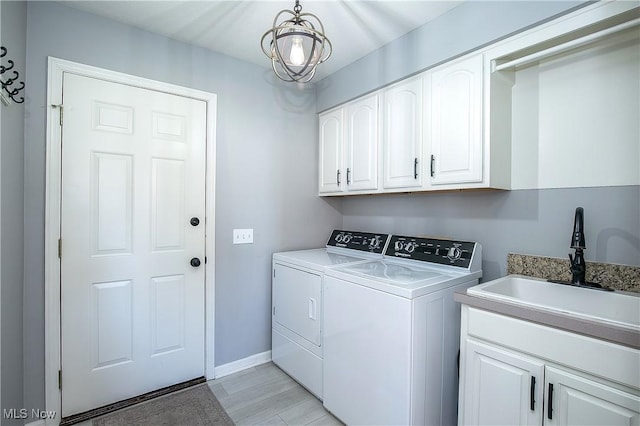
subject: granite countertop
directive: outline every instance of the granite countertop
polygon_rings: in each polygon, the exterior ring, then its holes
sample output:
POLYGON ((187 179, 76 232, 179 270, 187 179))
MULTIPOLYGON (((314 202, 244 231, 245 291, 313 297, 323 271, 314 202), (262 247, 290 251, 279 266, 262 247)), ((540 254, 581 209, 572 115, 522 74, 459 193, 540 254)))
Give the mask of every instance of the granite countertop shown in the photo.
MULTIPOLYGON (((570 264, 568 258, 559 258, 538 256, 510 253, 507 257, 507 275, 514 274, 561 281, 571 281, 570 264)), ((586 281, 596 283, 617 290, 640 292, 640 266, 634 266, 586 261, 586 281)))

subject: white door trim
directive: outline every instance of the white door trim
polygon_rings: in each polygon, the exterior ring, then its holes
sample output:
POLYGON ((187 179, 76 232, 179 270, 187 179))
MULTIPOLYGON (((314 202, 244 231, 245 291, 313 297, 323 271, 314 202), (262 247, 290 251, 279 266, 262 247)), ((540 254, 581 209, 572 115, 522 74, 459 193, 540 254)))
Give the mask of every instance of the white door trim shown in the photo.
POLYGON ((215 258, 215 156, 217 95, 211 93, 170 84, 50 57, 48 63, 46 149, 45 222, 45 403, 46 410, 56 411, 56 418, 45 421, 47 425, 56 425, 60 423, 61 403, 61 394, 58 384, 58 372, 61 367, 61 325, 60 262, 58 256, 58 241, 60 237, 61 217, 61 147, 60 108, 55 106, 62 104, 62 91, 63 73, 65 72, 182 96, 204 101, 207 105, 206 162, 206 218, 205 223, 206 241, 205 246, 207 262, 205 266, 205 375, 207 380, 214 378, 215 369, 214 356, 215 258))

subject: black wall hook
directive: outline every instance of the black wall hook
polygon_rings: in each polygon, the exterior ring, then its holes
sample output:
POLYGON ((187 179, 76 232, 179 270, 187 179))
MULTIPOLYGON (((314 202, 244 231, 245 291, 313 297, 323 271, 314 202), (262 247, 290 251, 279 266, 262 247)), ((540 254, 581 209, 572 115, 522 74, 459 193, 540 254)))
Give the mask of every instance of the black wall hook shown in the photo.
MULTIPOLYGON (((17 103, 24 103, 24 97, 16 98, 19 94, 25 87, 24 81, 21 81, 15 86, 12 85, 19 79, 19 74, 17 70, 13 70, 13 76, 7 79, 0 77, 0 82, 2 86, 2 89, 6 91, 10 99, 17 103)), ((9 59, 7 62, 8 66, 0 65, 0 76, 13 69, 15 64, 13 60, 9 59)), ((7 50, 4 46, 0 46, 0 58, 4 58, 7 54, 7 50)))

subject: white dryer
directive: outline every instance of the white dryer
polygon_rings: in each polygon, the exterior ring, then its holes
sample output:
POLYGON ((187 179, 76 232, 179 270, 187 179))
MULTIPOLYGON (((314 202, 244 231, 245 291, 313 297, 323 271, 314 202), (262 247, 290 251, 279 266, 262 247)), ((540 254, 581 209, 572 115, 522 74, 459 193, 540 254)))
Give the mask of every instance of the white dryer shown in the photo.
POLYGON ((383 259, 326 269, 324 284, 324 366, 323 370, 324 406, 346 424, 407 425, 456 424, 460 306, 454 301, 453 293, 477 284, 481 274, 481 247, 479 243, 392 235, 383 259))
POLYGON ((273 255, 272 288, 272 361, 319 398, 323 398, 323 381, 322 377, 323 359, 322 319, 323 313, 323 281, 325 269, 337 266, 359 263, 382 258, 389 235, 339 230, 334 230, 324 248, 276 253, 273 255))

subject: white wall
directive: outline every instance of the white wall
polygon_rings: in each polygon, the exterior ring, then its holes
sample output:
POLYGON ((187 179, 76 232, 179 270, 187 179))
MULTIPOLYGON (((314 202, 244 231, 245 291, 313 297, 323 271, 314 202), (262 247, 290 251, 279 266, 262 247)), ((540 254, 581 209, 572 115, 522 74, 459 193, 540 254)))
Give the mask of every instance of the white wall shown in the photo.
POLYGON ((589 47, 547 60, 516 72, 513 90, 512 189, 557 188, 633 185, 640 185, 640 32, 635 30, 589 47))

